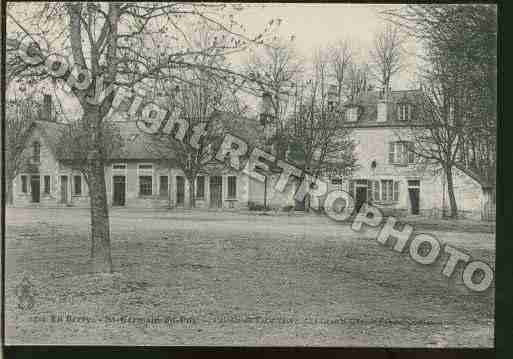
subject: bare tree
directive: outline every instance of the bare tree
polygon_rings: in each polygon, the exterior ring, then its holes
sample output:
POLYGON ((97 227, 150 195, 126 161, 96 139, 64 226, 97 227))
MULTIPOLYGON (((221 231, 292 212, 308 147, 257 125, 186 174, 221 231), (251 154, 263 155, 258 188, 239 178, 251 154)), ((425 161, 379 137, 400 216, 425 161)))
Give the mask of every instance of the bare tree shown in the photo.
POLYGON ((348 90, 347 97, 348 101, 353 102, 357 99, 368 90, 372 88, 370 82, 370 70, 368 64, 363 64, 351 63, 348 70, 348 90))
POLYGON ((459 128, 461 138, 457 156, 454 165, 475 180, 481 185, 484 195, 482 219, 491 219, 495 205, 496 141, 497 101, 497 14, 495 5, 476 4, 458 5, 445 4, 431 5, 408 5, 395 10, 384 11, 386 18, 400 27, 405 33, 418 41, 425 48, 423 58, 429 68, 432 64, 443 63, 445 74, 452 74, 439 78, 445 82, 445 87, 453 89, 453 104, 454 112, 459 128))
POLYGON ((375 76, 381 86, 382 92, 384 93, 390 89, 390 83, 391 77, 400 71, 402 63, 401 58, 402 46, 403 40, 400 35, 399 29, 389 24, 387 24, 383 30, 375 36, 373 47, 370 52, 370 55, 373 62, 375 76))
POLYGON ((337 103, 340 108, 342 102, 344 87, 347 87, 347 84, 346 84, 351 65, 353 60, 353 56, 351 48, 347 40, 338 40, 330 49, 330 62, 332 70, 336 84, 337 90, 337 103))
POLYGON ((457 162, 457 155, 463 139, 461 129, 461 112, 457 109, 461 108, 459 101, 459 95, 463 89, 454 81, 449 78, 454 75, 447 72, 444 64, 440 63, 434 65, 431 71, 425 75, 422 84, 423 93, 420 102, 417 107, 418 117, 423 122, 413 123, 407 138, 412 141, 413 145, 410 149, 428 165, 440 166, 443 170, 446 181, 450 207, 450 217, 455 218, 458 214, 458 208, 454 192, 453 171, 457 162))
POLYGON ((40 106, 33 96, 24 96, 14 93, 13 96, 6 101, 5 134, 5 172, 7 203, 12 204, 13 200, 13 196, 12 185, 13 181, 18 174, 23 163, 27 160, 26 143, 30 134, 30 130, 40 111, 40 106))
POLYGON ((321 176, 324 170, 335 168, 342 170, 353 167, 356 161, 354 154, 354 144, 349 135, 349 130, 340 127, 340 118, 341 114, 331 102, 330 93, 329 57, 325 51, 320 50, 316 53, 312 66, 312 78, 307 80, 305 86, 300 86, 301 92, 297 94, 298 105, 289 118, 287 135, 291 148, 289 158, 297 164, 303 171, 303 178, 305 172, 312 173, 317 177, 321 176))
MULTIPOLYGON (((185 203, 186 207, 194 208, 196 201, 195 181, 198 175, 207 172, 207 165, 211 164, 213 146, 222 139, 223 129, 223 120, 225 116, 235 116, 239 110, 236 96, 237 88, 205 71, 203 67, 219 66, 224 61, 223 57, 207 54, 209 50, 205 49, 205 54, 198 55, 197 64, 201 66, 189 69, 169 69, 175 72, 180 79, 184 80, 179 88, 173 81, 157 81, 155 88, 160 96, 156 99, 173 114, 176 125, 173 131, 168 135, 152 136, 148 146, 148 151, 160 158, 180 168, 184 173, 189 185, 189 198, 185 203), (193 140, 196 129, 201 129, 202 136, 193 140)), ((199 45, 204 47, 211 41, 212 35, 206 32, 200 35, 199 45)))
POLYGON ((256 93, 261 96, 266 94, 270 104, 269 109, 272 123, 267 124, 276 135, 270 140, 275 141, 277 158, 284 158, 287 147, 286 139, 282 138, 287 117, 290 112, 293 105, 291 99, 293 99, 292 93, 296 90, 294 86, 298 77, 303 69, 303 65, 292 44, 278 38, 266 46, 252 53, 246 64, 246 71, 249 77, 257 80, 256 93))
MULTIPOLYGON (((91 258, 93 272, 112 272, 109 214, 107 201, 104 168, 105 162, 101 149, 104 138, 102 122, 111 111, 117 87, 123 87, 132 90, 149 79, 162 78, 171 78, 176 75, 165 70, 172 64, 178 67, 195 67, 195 56, 202 51, 196 49, 190 41, 187 30, 209 25, 220 33, 220 37, 212 46, 227 54, 247 48, 250 44, 263 41, 263 33, 253 37, 245 36, 243 26, 235 20, 233 13, 238 11, 240 5, 199 3, 111 3, 42 3, 32 16, 25 16, 22 24, 16 17, 16 4, 8 7, 9 26, 17 29, 10 34, 34 37, 35 33, 43 34, 47 43, 56 47, 60 55, 70 55, 71 62, 77 67, 72 71, 48 71, 43 64, 45 58, 35 46, 30 47, 31 54, 40 60, 31 65, 17 56, 8 64, 18 76, 29 77, 37 82, 49 77, 64 82, 72 76, 83 86, 71 86, 71 94, 79 101, 83 114, 81 123, 88 128, 95 146, 91 146, 87 158, 87 169, 89 181, 91 208, 91 258), (76 75, 76 71, 90 74, 89 82, 82 76, 76 75), (157 48, 157 52, 151 50, 157 48)), ((235 75, 229 68, 210 67, 204 69, 217 76, 228 73, 235 75)), ((10 39, 8 50, 18 54, 20 38, 10 39)), ((54 65, 51 70, 56 70, 63 61, 54 65)), ((265 33, 272 33, 268 28, 265 33)))
MULTIPOLYGON (((90 189, 90 179, 91 173, 89 170, 89 156, 93 147, 98 147, 98 142, 94 138, 91 127, 81 121, 72 121, 69 123, 64 123, 60 132, 57 144, 57 153, 64 163, 74 169, 82 172, 87 183, 90 189)), ((98 149, 98 153, 102 161, 106 162, 116 157, 121 157, 121 152, 124 142, 119 129, 114 121, 105 120, 100 123, 100 129, 102 133, 102 141, 98 149)))

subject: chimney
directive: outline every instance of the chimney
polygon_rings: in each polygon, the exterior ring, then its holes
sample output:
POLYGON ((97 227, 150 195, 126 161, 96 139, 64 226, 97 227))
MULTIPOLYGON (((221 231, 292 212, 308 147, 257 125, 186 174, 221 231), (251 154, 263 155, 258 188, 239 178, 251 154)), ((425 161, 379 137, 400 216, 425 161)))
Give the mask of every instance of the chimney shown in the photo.
POLYGON ((390 93, 391 92, 387 90, 379 100, 377 106, 377 122, 386 122, 387 120, 388 108, 388 104, 391 98, 390 93))
POLYGON ((52 121, 52 100, 51 95, 47 94, 43 94, 43 104, 41 116, 43 120, 50 121, 52 121))

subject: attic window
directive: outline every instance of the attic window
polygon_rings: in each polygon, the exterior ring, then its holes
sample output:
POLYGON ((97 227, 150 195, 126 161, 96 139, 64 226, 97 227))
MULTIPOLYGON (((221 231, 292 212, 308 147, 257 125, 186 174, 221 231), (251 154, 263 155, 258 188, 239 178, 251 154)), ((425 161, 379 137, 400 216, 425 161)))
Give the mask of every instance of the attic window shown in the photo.
POLYGON ((409 121, 412 119, 413 113, 413 106, 411 103, 407 103, 403 102, 404 103, 398 103, 397 108, 397 116, 399 121, 409 121))
POLYGON ((358 118, 358 107, 351 107, 347 109, 346 114, 346 121, 349 122, 356 122, 358 118))

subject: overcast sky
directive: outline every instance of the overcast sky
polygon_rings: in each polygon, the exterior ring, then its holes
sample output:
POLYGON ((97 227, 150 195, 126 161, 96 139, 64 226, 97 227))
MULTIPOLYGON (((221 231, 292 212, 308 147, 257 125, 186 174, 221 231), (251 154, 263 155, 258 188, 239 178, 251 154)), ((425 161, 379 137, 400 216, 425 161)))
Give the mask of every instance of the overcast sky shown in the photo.
MULTIPOLYGON (((342 4, 310 4, 300 3, 296 4, 274 3, 276 4, 256 5, 250 6, 239 15, 238 19, 247 26, 250 31, 259 32, 272 18, 279 18, 283 20, 278 32, 282 37, 287 38, 294 34, 297 50, 308 59, 317 48, 326 46, 340 39, 345 39, 349 40, 354 51, 359 53, 361 62, 368 60, 368 53, 372 46, 374 35, 382 29, 386 23, 378 12, 386 9, 398 7, 400 5, 342 4)), ((407 89, 412 87, 413 75, 416 71, 415 62, 415 43, 408 41, 405 45, 404 61, 406 65, 404 71, 394 78, 392 84, 394 89, 407 89)))
MULTIPOLYGON (((243 4, 246 8, 236 16, 237 20, 247 28, 248 35, 255 35, 262 31, 271 19, 281 18, 282 22, 276 33, 285 39, 295 38, 295 45, 298 53, 308 61, 316 49, 324 47, 338 40, 348 39, 353 50, 359 54, 359 61, 369 62, 368 54, 375 34, 382 29, 386 23, 378 12, 399 5, 343 4, 304 4, 268 3, 264 4, 243 4)), ((403 61, 405 65, 401 73, 392 78, 392 86, 393 90, 414 88, 414 74, 416 70, 415 44, 410 41, 406 43, 403 61)), ((78 104, 63 98, 62 93, 58 92, 60 100, 70 113, 75 111, 78 104)), ((8 32, 12 25, 8 22, 8 32)))

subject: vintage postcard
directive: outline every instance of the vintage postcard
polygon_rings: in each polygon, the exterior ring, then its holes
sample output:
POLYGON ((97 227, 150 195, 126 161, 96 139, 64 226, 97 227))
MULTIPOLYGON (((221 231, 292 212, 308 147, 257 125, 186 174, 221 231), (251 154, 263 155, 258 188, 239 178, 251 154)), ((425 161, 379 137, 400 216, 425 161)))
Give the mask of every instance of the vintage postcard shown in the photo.
POLYGON ((84 2, 7 2, 5 8, 5 116, 4 121, 5 285, 4 332, 6 345, 313 346, 362 347, 494 347, 497 84, 497 6, 489 4, 351 4, 84 2))

